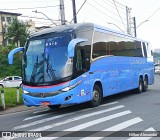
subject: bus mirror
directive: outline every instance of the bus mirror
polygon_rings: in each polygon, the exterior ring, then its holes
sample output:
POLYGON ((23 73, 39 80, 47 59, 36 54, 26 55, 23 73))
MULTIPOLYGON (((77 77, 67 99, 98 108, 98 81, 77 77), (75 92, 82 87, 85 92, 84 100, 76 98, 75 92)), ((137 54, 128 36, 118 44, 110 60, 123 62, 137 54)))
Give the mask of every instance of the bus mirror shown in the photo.
POLYGON ((16 48, 11 51, 10 52, 8 55, 8 60, 9 64, 13 64, 13 58, 14 54, 20 51, 23 51, 24 49, 24 47, 20 47, 16 48))
POLYGON ((72 40, 71 40, 68 45, 68 56, 69 58, 73 58, 74 56, 74 49, 77 43, 83 42, 87 41, 87 39, 81 38, 77 38, 72 40))

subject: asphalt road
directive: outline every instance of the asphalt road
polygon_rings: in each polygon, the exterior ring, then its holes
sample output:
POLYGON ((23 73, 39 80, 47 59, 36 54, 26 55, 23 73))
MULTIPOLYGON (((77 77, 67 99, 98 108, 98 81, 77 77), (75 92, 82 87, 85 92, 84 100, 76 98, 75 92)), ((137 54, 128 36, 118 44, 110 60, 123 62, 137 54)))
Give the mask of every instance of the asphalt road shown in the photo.
MULTIPOLYGON (((86 140, 90 139, 92 140, 105 139, 120 140, 118 139, 131 140, 139 140, 160 139, 160 137, 153 137, 153 135, 146 137, 125 137, 126 135, 130 135, 135 136, 138 132, 136 131, 145 132, 143 133, 153 131, 156 135, 156 132, 160 131, 160 83, 160 75, 155 75, 155 82, 153 85, 149 86, 149 90, 147 92, 140 94, 136 94, 131 91, 112 96, 105 98, 102 105, 98 107, 94 108, 89 108, 87 104, 75 105, 76 106, 65 107, 56 112, 50 110, 46 107, 34 109, 32 110, 2 115, 0 115, 0 131, 10 131, 14 132, 19 131, 33 131, 40 132, 48 131, 44 135, 50 134, 56 131, 52 137, 45 137, 46 140, 51 139, 72 139, 74 140, 79 139, 86 140), (62 137, 65 135, 72 136, 67 138, 62 137), (114 137, 104 137, 110 134, 114 137), (72 133, 76 131, 78 131, 78 133, 72 133), (121 133, 113 133, 116 131, 121 133), (108 133, 101 131, 107 131, 108 133), (73 135, 77 137, 72 137, 73 135)), ((45 139, 43 138, 33 138, 36 139, 45 139)), ((25 138, 18 138, 21 139, 27 139, 25 138)))

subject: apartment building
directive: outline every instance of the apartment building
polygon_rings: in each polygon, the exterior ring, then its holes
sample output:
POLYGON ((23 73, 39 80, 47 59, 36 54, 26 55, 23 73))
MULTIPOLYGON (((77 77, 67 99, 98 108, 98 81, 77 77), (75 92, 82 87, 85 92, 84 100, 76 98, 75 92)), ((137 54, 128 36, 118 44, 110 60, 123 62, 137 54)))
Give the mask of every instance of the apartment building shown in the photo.
POLYGON ((4 35, 7 31, 7 27, 9 23, 11 23, 14 18, 16 18, 22 14, 17 13, 13 13, 9 12, 0 11, 0 45, 4 45, 5 41, 4 43, 4 35))

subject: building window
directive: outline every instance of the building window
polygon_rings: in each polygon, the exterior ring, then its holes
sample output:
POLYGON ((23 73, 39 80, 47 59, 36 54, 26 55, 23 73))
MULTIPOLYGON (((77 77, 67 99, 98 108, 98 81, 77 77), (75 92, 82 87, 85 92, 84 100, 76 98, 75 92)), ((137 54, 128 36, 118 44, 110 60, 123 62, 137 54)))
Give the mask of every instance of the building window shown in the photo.
POLYGON ((6 33, 6 28, 2 28, 2 32, 5 33, 6 33))
POLYGON ((5 21, 5 17, 4 16, 0 17, 3 19, 0 20, 5 21))
POLYGON ((7 22, 10 23, 11 21, 11 17, 7 17, 7 22))

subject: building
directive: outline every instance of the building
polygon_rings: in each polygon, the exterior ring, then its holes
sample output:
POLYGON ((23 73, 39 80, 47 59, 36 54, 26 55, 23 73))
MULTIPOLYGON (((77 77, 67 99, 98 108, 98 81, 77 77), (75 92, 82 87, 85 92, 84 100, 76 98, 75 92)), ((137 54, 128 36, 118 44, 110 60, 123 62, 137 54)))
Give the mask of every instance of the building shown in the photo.
POLYGON ((27 29, 28 33, 30 33, 30 34, 35 32, 35 22, 30 19, 30 20, 23 22, 27 25, 29 25, 27 29))
POLYGON ((0 45, 4 45, 4 35, 7 31, 7 27, 9 23, 11 23, 14 18, 16 18, 22 14, 17 13, 13 13, 9 12, 0 11, 0 45))

